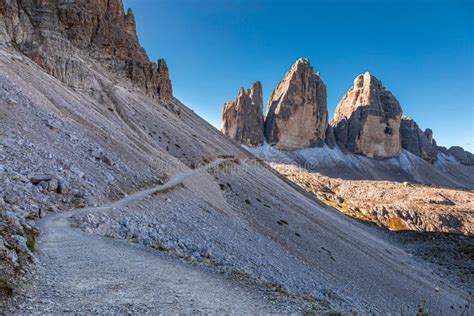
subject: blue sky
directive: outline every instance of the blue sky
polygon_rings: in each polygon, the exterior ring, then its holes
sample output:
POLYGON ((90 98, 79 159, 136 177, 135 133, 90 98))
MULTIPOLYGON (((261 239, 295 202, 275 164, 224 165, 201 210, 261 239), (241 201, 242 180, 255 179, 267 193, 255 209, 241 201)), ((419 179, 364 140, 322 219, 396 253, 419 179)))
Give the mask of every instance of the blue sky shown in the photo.
POLYGON ((474 101, 473 74, 474 70, 473 1, 439 0, 386 1, 382 0, 323 1, 267 0, 124 0, 125 6, 132 8, 136 17, 138 34, 142 45, 152 60, 165 58, 169 66, 175 96, 215 126, 220 128, 221 107, 224 102, 234 99, 240 86, 249 87, 256 79, 263 83, 265 101, 294 61, 301 57, 309 58, 316 71, 320 71, 328 90, 328 108, 331 118, 339 100, 350 87, 357 74, 369 71, 378 77, 399 100, 406 115, 413 117, 422 128, 431 127, 438 144, 446 146, 459 145, 474 151, 474 101))

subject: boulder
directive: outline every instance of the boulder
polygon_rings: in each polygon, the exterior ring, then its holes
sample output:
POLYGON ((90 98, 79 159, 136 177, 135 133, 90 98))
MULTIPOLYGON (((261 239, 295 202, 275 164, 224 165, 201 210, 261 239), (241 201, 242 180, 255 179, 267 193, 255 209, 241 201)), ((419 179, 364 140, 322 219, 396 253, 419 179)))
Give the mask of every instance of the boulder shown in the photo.
POLYGON ((29 176, 30 180, 30 182, 34 185, 36 185, 43 181, 46 182, 52 179, 52 176, 45 174, 33 174, 29 176))
POLYGON ((392 157, 400 154, 402 148, 400 138, 400 129, 402 110, 399 103, 392 93, 384 88, 381 81, 371 74, 367 72, 360 75, 354 80, 354 84, 344 96, 337 106, 334 118, 331 124, 334 129, 335 136, 338 144, 345 149, 351 152, 364 155, 368 157, 380 159, 392 157))
POLYGON ((48 183, 48 191, 53 192, 57 192, 59 187, 59 181, 56 179, 55 178, 51 179, 48 183))
POLYGON ((301 58, 295 62, 275 89, 268 101, 265 123, 265 135, 269 144, 281 149, 296 149, 312 147, 319 147, 324 145, 325 136, 328 120, 326 86, 310 64, 309 60, 301 58))
POLYGON ((402 147, 406 150, 423 159, 432 163, 437 160, 438 151, 436 147, 433 143, 433 134, 431 130, 427 128, 424 133, 418 126, 416 122, 412 118, 405 116, 403 116, 401 121, 400 132, 402 147))
POLYGON ((222 132, 231 138, 243 144, 251 146, 258 146, 262 145, 264 141, 263 128, 263 100, 262 87, 261 83, 258 81, 253 84, 251 88, 246 91, 241 87, 239 91, 236 99, 223 105, 222 116, 222 132))

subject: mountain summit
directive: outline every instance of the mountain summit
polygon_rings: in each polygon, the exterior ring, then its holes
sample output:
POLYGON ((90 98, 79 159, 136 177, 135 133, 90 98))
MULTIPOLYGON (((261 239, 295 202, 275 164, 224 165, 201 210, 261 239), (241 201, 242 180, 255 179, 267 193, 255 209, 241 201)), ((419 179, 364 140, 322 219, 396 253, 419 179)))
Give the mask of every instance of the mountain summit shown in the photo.
POLYGON ((300 58, 294 63, 289 71, 285 75, 273 92, 268 101, 267 110, 265 120, 265 134, 267 142, 281 149, 292 149, 319 146, 324 144, 326 127, 328 120, 326 88, 318 73, 316 74, 308 59, 300 58))
POLYGON ((243 87, 240 89, 237 98, 233 101, 227 103, 223 106, 222 115, 222 131, 224 134, 241 143, 252 146, 259 146, 263 144, 264 137, 263 132, 263 96, 261 83, 258 81, 253 84, 251 88, 245 91, 243 87))
POLYGON ((402 110, 398 101, 392 94, 392 93, 384 88, 381 81, 371 74, 367 72, 356 77, 353 86, 341 100, 336 108, 334 118, 330 125, 334 128, 334 133, 339 144, 353 153, 362 154, 371 158, 386 158, 395 156, 401 153, 400 129, 402 110))

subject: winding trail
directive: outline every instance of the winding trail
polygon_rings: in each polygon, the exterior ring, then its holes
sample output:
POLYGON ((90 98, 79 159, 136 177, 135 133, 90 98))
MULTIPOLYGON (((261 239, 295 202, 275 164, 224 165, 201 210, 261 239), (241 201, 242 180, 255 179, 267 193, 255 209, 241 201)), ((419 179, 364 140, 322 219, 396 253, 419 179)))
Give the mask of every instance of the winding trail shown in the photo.
POLYGON ((163 184, 152 188, 137 192, 133 194, 127 196, 119 200, 113 202, 107 205, 99 207, 83 208, 83 209, 66 212, 59 214, 59 216, 67 216, 73 213, 76 214, 94 211, 107 210, 105 209, 117 208, 126 206, 131 203, 142 199, 154 193, 166 190, 175 186, 183 182, 187 178, 204 171, 217 166, 227 160, 219 158, 210 163, 203 166, 199 168, 192 170, 191 169, 175 174, 170 180, 163 184))
POLYGON ((216 273, 204 266, 194 265, 177 260, 155 250, 104 237, 88 235, 78 229, 71 227, 70 216, 79 212, 99 211, 115 207, 121 207, 146 197, 153 193, 165 190, 179 184, 185 179, 222 163, 225 159, 218 159, 203 167, 190 171, 178 173, 165 184, 133 194, 105 206, 71 211, 46 217, 38 223, 42 233, 37 244, 40 275, 38 284, 25 302, 21 303, 14 312, 25 313, 134 313, 157 312, 168 314, 225 313, 251 314, 284 313, 301 311, 300 303, 284 298, 270 299, 266 291, 250 283, 216 273))

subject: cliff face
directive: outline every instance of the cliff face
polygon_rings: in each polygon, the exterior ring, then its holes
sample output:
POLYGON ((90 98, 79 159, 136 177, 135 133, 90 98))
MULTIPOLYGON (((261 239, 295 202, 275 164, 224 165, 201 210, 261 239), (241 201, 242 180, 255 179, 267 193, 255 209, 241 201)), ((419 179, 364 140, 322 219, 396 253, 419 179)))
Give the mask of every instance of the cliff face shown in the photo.
POLYGON ((314 72, 314 70, 307 59, 299 59, 291 68, 273 92, 268 102, 265 123, 265 135, 269 143, 280 149, 293 149, 322 146, 324 143, 328 118, 326 88, 319 75, 314 72))
POLYGON ((251 88, 246 91, 242 88, 240 88, 239 93, 236 99, 230 102, 224 104, 222 112, 222 132, 231 138, 241 143, 252 146, 257 146, 262 145, 264 140, 263 131, 263 104, 262 87, 261 83, 258 81, 253 84, 251 88))
POLYGON ((99 61, 113 71, 133 81, 135 85, 144 90, 150 97, 167 98, 172 96, 171 84, 165 62, 161 60, 157 63, 150 62, 146 53, 139 43, 137 38, 134 15, 130 9, 125 14, 121 0, 82 0, 70 1, 66 0, 46 1, 11 0, 0 0, 0 42, 12 45, 33 60, 50 74, 73 87, 91 89, 97 89, 99 84, 89 77, 94 70, 83 60, 84 54, 99 61))
POLYGON ((432 136, 432 132, 429 128, 423 132, 418 126, 416 122, 412 119, 404 116, 402 118, 400 130, 402 147, 407 150, 416 155, 427 161, 432 162, 437 160, 438 151, 436 147, 433 142, 432 136))
POLYGON ((400 129, 402 110, 398 101, 391 93, 383 87, 381 82, 367 71, 366 73, 357 77, 354 81, 354 85, 341 100, 336 109, 335 116, 331 124, 333 126, 336 138, 338 142, 341 146, 354 153, 361 154, 373 158, 386 158, 395 156, 401 153, 400 129))

